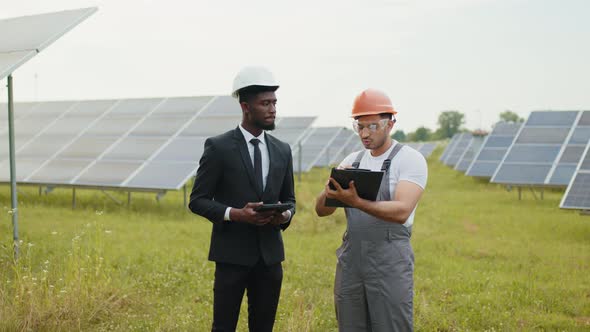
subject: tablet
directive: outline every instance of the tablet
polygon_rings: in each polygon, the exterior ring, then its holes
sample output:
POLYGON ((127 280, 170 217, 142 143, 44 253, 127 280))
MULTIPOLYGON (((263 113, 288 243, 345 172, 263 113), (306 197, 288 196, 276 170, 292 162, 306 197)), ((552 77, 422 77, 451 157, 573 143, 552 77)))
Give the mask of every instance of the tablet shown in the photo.
POLYGON ((291 203, 282 203, 278 204, 264 204, 253 209, 257 212, 273 211, 282 212, 287 210, 293 208, 293 204, 291 203))

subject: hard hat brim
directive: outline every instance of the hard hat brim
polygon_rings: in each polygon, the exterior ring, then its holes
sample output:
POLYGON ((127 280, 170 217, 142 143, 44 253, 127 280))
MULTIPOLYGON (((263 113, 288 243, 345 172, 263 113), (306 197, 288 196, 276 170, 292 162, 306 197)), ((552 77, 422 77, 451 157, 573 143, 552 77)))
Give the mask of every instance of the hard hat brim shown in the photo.
POLYGON ((374 111, 361 112, 354 114, 351 115, 351 118, 355 118, 357 117, 370 115, 389 114, 396 115, 398 112, 394 110, 389 110, 391 111, 384 111, 380 112, 374 111))
POLYGON ((232 92, 231 96, 234 98, 238 99, 239 97, 239 91, 253 86, 257 86, 271 88, 273 92, 277 90, 280 86, 278 85, 268 85, 252 84, 254 85, 245 86, 238 89, 232 92))

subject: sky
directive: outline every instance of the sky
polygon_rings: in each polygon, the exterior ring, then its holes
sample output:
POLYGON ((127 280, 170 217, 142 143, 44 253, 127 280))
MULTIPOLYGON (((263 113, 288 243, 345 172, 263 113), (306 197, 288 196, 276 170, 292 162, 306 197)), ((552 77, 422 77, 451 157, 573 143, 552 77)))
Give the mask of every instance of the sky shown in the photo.
MULTIPOLYGON (((216 95, 229 95, 234 75, 245 65, 264 65, 273 71, 279 82, 277 114, 281 116, 313 115, 318 117, 314 126, 351 126, 350 111, 355 96, 368 87, 386 91, 398 112, 396 128, 409 132, 423 125, 436 130, 438 114, 446 110, 458 110, 466 115, 466 129, 490 129, 504 110, 511 110, 526 118, 532 110, 590 110, 590 0, 305 0, 294 1, 250 0, 170 0, 166 1, 144 0, 0 0, 0 19, 91 6, 99 6, 99 11, 20 68, 13 74, 16 101, 30 101, 216 95)), ((5 102, 6 90, 4 81, 0 90, 1 101, 5 102)))

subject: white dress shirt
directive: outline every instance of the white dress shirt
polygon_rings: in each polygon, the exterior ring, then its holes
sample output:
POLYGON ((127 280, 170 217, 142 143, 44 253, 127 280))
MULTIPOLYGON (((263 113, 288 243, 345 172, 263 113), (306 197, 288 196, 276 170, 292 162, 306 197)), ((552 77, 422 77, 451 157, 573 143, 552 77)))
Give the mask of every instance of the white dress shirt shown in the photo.
MULTIPOLYGON (((247 145, 250 159, 254 168, 254 145, 250 141, 251 139, 256 138, 260 141, 259 145, 261 153, 262 172, 263 180, 263 190, 265 188, 269 171, 270 163, 269 157, 268 146, 265 139, 265 134, 264 130, 260 135, 256 137, 249 132, 240 124, 239 128, 243 135, 247 145)), ((225 212, 224 220, 229 221, 230 219, 230 213, 231 207, 228 207, 225 212)), ((288 214, 291 215, 291 211, 288 210, 288 214)))

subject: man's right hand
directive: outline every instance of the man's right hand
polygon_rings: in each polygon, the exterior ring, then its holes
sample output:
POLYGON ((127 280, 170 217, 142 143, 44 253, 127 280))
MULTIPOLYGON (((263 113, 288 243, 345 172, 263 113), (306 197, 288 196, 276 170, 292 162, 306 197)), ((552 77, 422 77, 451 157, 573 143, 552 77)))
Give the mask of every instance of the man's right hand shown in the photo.
POLYGON ((261 202, 257 202, 255 203, 248 203, 241 209, 231 208, 230 213, 230 220, 237 222, 242 222, 249 223, 254 225, 261 226, 266 224, 273 220, 274 211, 259 212, 253 211, 257 207, 264 204, 261 202))

